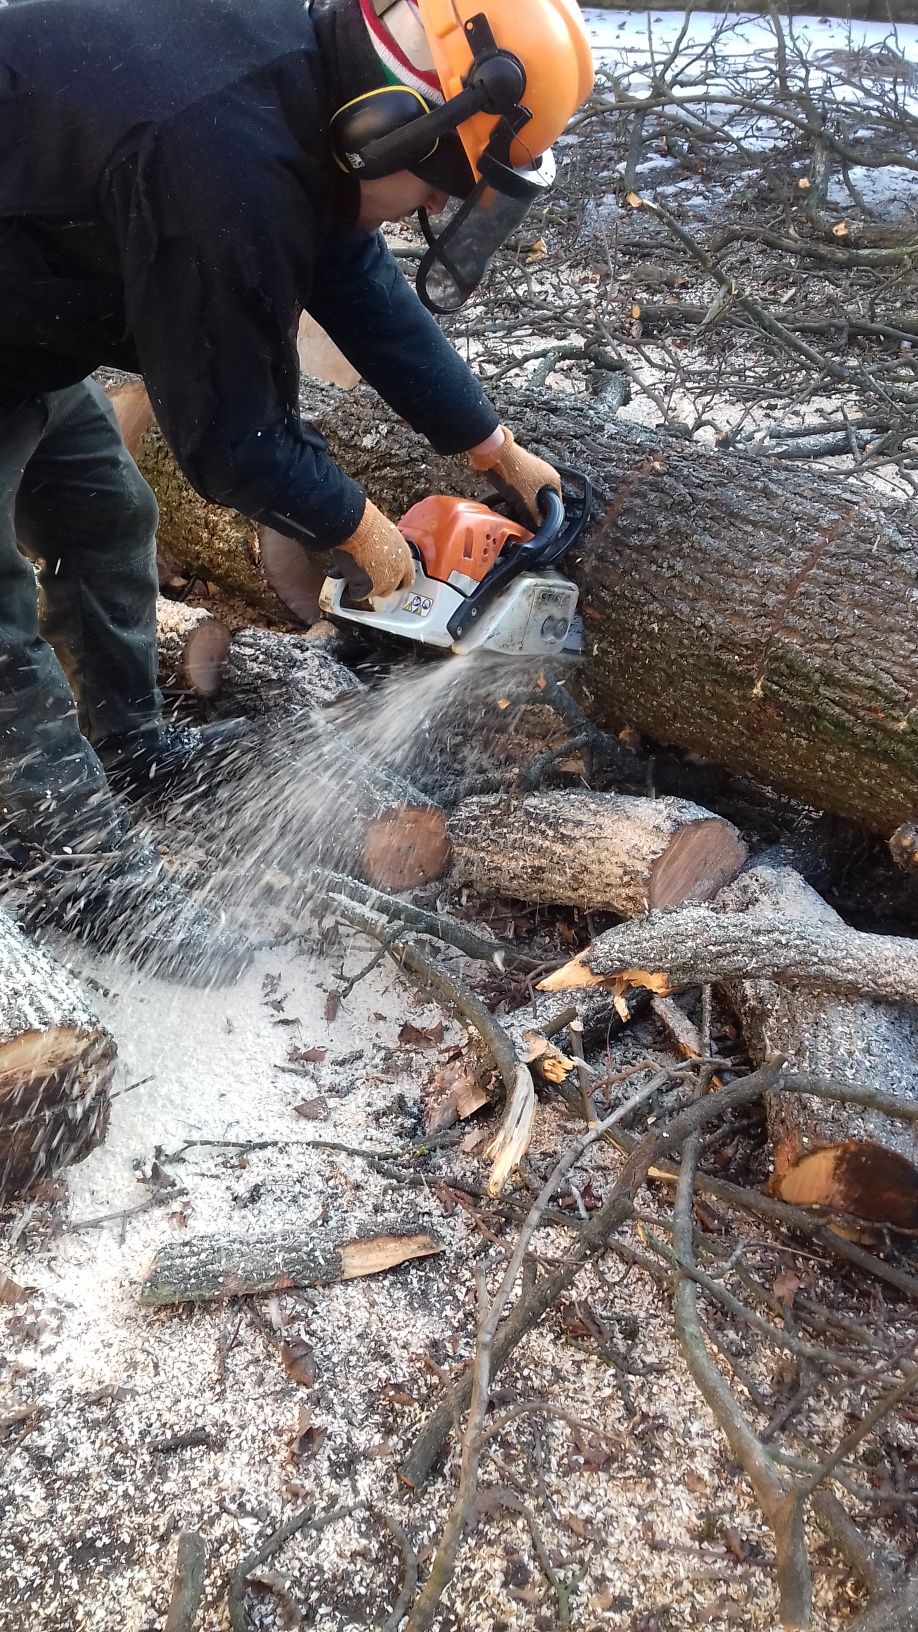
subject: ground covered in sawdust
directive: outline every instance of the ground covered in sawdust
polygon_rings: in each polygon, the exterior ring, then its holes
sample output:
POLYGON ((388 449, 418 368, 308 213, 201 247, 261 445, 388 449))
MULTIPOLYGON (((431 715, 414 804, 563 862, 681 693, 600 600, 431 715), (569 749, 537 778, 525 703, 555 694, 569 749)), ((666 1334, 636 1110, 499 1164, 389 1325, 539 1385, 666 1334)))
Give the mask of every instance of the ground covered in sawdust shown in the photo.
MULTIPOLYGON (((80 967, 121 1047, 108 1142, 58 1185, 5 1216, 4 1269, 27 1295, 4 1315, 4 1409, 35 1407, 6 1442, 0 1568, 3 1632, 162 1632, 180 1530, 200 1531, 208 1550, 204 1629, 225 1628, 227 1582, 238 1561, 305 1502, 322 1511, 365 1502, 402 1522, 423 1564, 455 1492, 455 1459, 415 1498, 400 1485, 396 1472, 448 1368, 468 1357, 475 1336, 474 1265, 499 1266, 479 1204, 448 1181, 484 1184, 481 1153, 450 1150, 417 1164, 427 1178, 408 1188, 339 1146, 396 1154, 420 1134, 419 1086, 461 1031, 421 1003, 415 990, 381 967, 356 985, 329 1021, 327 993, 365 962, 369 948, 355 939, 324 960, 307 953, 261 953, 258 965, 232 992, 180 992, 104 959, 80 967), (340 1237, 425 1228, 442 1241, 442 1254, 375 1279, 248 1302, 151 1312, 138 1306, 138 1284, 158 1245, 194 1233, 238 1237, 284 1228, 308 1235, 319 1227, 340 1237), (306 1102, 322 1121, 296 1113, 306 1102)), ((481 1524, 465 1547, 438 1626, 475 1629, 555 1627, 570 1590, 570 1625, 647 1632, 732 1622, 765 1632, 776 1613, 767 1532, 686 1375, 674 1343, 667 1290, 611 1259, 524 1347, 497 1387, 497 1402, 542 1399, 571 1413, 570 1422, 533 1413, 501 1432, 485 1465, 481 1524), (531 1525, 537 1528, 556 1587, 539 1561, 531 1525)), ((245 1603, 251 1627, 313 1626, 331 1631, 382 1624, 400 1589, 399 1552, 377 1514, 362 1508, 312 1538, 296 1538, 256 1574, 245 1603)), ((543 1107, 531 1166, 541 1176, 574 1128, 567 1111, 543 1107)), ((621 1069, 660 1040, 641 1027, 613 1047, 610 1063, 621 1069)), ((590 1154, 589 1173, 588 1206, 600 1200, 617 1162, 590 1154)), ((845 1582, 830 1567, 816 1585, 825 1606, 845 1603, 845 1582)), ((564 1248, 565 1231, 546 1230, 537 1241, 546 1259, 564 1248)), ((818 1623, 827 1631, 843 1623, 827 1610, 818 1623)))

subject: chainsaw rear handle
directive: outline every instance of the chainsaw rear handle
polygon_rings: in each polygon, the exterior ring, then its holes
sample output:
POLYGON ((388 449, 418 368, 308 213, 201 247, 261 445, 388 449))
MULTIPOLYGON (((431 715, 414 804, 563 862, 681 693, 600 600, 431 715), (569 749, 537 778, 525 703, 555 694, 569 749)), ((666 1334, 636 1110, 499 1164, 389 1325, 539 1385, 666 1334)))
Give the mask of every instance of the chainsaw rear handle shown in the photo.
POLYGON ((536 497, 542 521, 532 539, 507 542, 490 570, 457 610, 447 624, 447 630, 454 641, 461 639, 475 625, 482 613, 509 582, 525 571, 544 571, 560 560, 581 534, 590 515, 592 503, 592 485, 586 474, 572 467, 559 466, 564 492, 563 499, 552 486, 544 486, 536 497))

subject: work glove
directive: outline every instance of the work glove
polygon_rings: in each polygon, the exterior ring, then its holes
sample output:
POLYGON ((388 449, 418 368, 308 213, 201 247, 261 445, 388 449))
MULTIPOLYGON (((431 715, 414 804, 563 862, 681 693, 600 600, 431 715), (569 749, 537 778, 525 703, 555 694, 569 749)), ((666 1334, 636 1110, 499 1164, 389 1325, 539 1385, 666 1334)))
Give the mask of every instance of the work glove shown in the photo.
POLYGON ((562 491, 561 476, 549 463, 521 448, 508 428, 501 426, 503 440, 496 449, 486 454, 472 449, 468 455, 472 469, 489 472, 498 489, 503 495, 517 500, 535 524, 539 525, 542 519, 537 506, 537 494, 546 486, 551 487, 560 495, 562 491))
POLYGON ((415 562, 406 540, 396 526, 368 499, 361 520, 355 532, 331 553, 334 564, 345 578, 351 595, 357 600, 366 600, 387 595, 410 586, 415 578, 415 562))

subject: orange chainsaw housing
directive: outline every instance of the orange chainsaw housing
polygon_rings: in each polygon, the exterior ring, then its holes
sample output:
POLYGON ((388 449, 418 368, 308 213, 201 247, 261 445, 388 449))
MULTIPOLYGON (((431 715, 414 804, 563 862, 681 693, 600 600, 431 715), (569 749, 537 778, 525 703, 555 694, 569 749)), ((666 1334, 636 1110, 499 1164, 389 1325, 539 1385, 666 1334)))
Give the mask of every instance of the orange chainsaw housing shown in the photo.
POLYGON ((479 583, 485 577, 510 539, 529 541, 532 532, 491 510, 480 502, 435 494, 415 504, 399 521, 398 527, 407 540, 419 549, 427 577, 447 583, 454 573, 479 583))

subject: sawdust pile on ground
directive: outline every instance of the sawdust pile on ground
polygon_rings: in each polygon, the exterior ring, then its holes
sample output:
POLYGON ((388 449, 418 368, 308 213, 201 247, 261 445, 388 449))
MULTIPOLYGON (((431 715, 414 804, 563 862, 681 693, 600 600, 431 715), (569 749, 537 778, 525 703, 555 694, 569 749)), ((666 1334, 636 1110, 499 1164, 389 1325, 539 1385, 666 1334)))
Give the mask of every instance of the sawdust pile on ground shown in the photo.
MULTIPOLYGON (((163 1626, 179 1530, 201 1530, 209 1552, 205 1632, 224 1629, 226 1581, 239 1559, 304 1501, 323 1509, 365 1500, 402 1519, 422 1557, 442 1523, 455 1485, 453 1464, 413 1501, 394 1473, 439 1386, 425 1355, 445 1368, 468 1356, 473 1337, 472 1266, 492 1253, 470 1214, 438 1187, 399 1188, 358 1157, 293 1142, 320 1138, 363 1149, 394 1150, 418 1134, 418 1081, 430 1068, 430 1050, 398 1042, 406 1015, 422 1034, 441 1019, 395 976, 376 969, 327 1022, 324 1005, 342 964, 269 953, 233 993, 180 993, 101 960, 86 970, 103 1016, 122 1039, 117 1087, 152 1079, 117 1098, 108 1143, 68 1176, 69 1200, 35 1208, 4 1256, 4 1268, 30 1295, 5 1317, 5 1406, 37 1406, 6 1452, 0 1586, 3 1632, 156 1632, 163 1626), (317 1292, 285 1293, 257 1317, 245 1304, 144 1313, 135 1301, 139 1278, 158 1244, 190 1233, 246 1235, 281 1227, 309 1232, 320 1224, 351 1233, 424 1226, 443 1240, 443 1255, 382 1277, 317 1292), (288 1373, 279 1345, 298 1338, 314 1353, 314 1387, 288 1373), (93 1229, 86 1222, 153 1197, 149 1211, 93 1229), (329 1112, 321 1123, 297 1117, 295 1106, 319 1098, 329 1112), (192 1140, 291 1141, 242 1151, 192 1140), (294 1075, 290 1051, 328 1050, 294 1075)), ((693 1390, 673 1345, 667 1297, 643 1275, 610 1265, 583 1281, 577 1305, 601 1312, 612 1346, 584 1344, 570 1312, 528 1341, 496 1397, 546 1397, 603 1435, 534 1416, 502 1435, 484 1482, 498 1487, 521 1477, 560 1581, 581 1577, 572 1625, 633 1631, 736 1622, 760 1632, 772 1625, 775 1607, 764 1527, 693 1390)), ((315 1547, 295 1539, 271 1565, 273 1589, 249 1598, 255 1626, 297 1625, 280 1585, 285 1582, 305 1624, 329 1631, 375 1624, 397 1595, 397 1560, 391 1536, 364 1512, 328 1528, 315 1547)), ((495 1504, 466 1548, 440 1625, 475 1632, 553 1627, 557 1602, 536 1559, 528 1522, 495 1504)), ((563 1113, 543 1109, 532 1163, 541 1172, 572 1126, 563 1113)), ((476 1179, 476 1158, 447 1152, 437 1170, 476 1179)), ((347 973, 359 968, 369 949, 356 943, 342 952, 347 973)), ((626 1064, 647 1043, 640 1033, 619 1045, 626 1064)), ((537 1244, 547 1256, 562 1249, 563 1235, 550 1231, 537 1244)), ((608 1174, 601 1161, 590 1168, 599 1193, 608 1174)), ((819 1585, 837 1603, 835 1573, 819 1585)))

